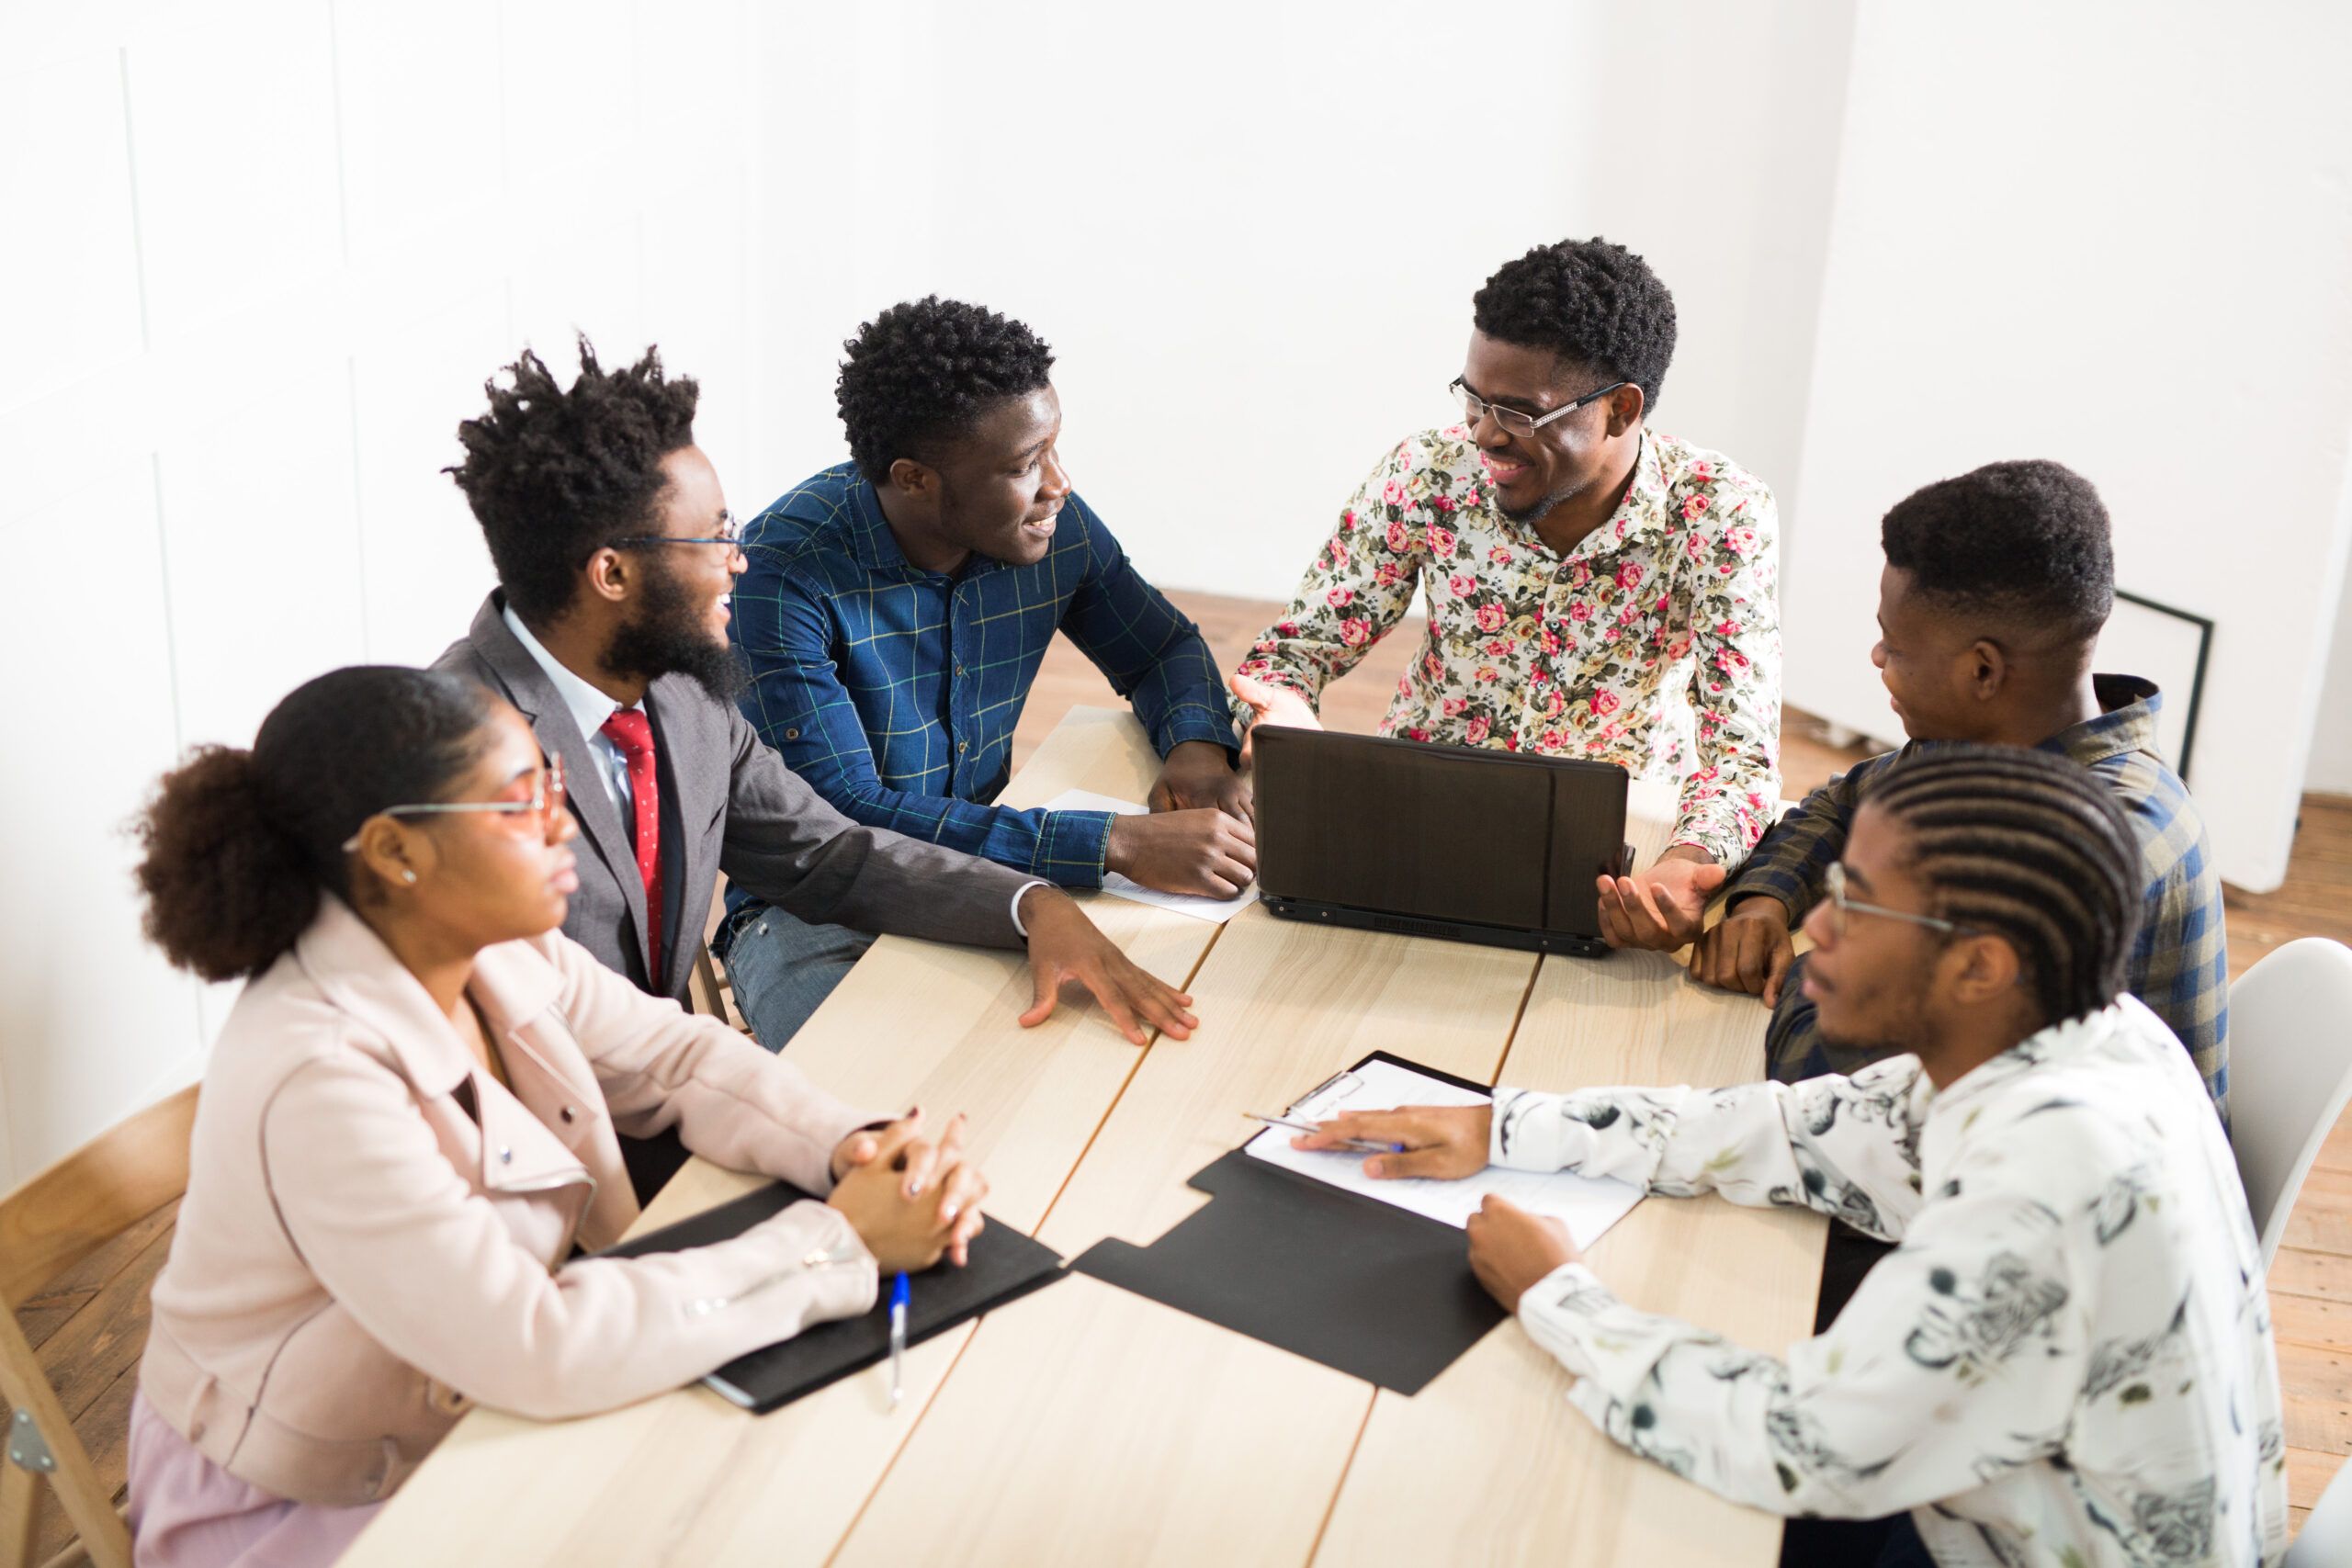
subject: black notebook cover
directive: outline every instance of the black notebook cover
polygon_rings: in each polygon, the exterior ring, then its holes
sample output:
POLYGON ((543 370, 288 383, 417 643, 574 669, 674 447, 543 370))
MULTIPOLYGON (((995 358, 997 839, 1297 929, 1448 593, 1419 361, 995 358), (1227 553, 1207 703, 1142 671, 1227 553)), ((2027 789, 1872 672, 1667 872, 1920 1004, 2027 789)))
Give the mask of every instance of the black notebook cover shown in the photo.
MULTIPOLYGON (((885 1278, 875 1307, 860 1316, 813 1325, 798 1335, 727 1362, 705 1380, 717 1393, 761 1415, 886 1359, 889 1352, 888 1280, 885 1278)), ((1064 1277, 1060 1255, 1026 1235, 990 1221, 972 1242, 967 1265, 959 1269, 944 1261, 910 1278, 907 1342, 910 1347, 1064 1277)), ((780 1180, 750 1194, 605 1250, 601 1257, 626 1258, 684 1249, 729 1239, 810 1194, 780 1180)))
MULTIPOLYGON (((1467 1236, 1458 1227, 1274 1167, 1236 1147, 1189 1179, 1214 1199, 1146 1248, 1114 1238, 1098 1243, 1071 1262, 1077 1270, 1400 1393, 1413 1395, 1509 1314, 1477 1283, 1467 1263, 1467 1236)), ((1470 1089, 1487 1088, 1383 1052, 1372 1055, 1470 1089)))

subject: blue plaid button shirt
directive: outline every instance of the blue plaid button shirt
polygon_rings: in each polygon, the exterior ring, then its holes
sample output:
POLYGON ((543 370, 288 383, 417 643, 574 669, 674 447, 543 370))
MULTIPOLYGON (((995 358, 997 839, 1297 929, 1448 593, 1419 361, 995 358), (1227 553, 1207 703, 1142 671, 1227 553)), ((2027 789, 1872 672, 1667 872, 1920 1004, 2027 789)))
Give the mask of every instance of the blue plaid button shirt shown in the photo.
MULTIPOLYGON (((2153 682, 2131 676, 2099 675, 2093 678, 2103 713, 2051 738, 2039 748, 2068 756, 2106 781, 2138 836, 2146 879, 2140 931, 2126 968, 2126 987, 2168 1025, 2187 1048, 2225 1120, 2228 1084, 2226 1015, 2228 973, 2223 897, 2204 825, 2186 785, 2154 750, 2161 695, 2153 682)), ((1801 919, 1820 896, 1826 867, 1842 854, 1854 813, 1878 774, 1932 742, 1911 741, 1897 750, 1867 760, 1811 794, 1768 831, 1726 889, 1730 902, 1748 894, 1771 894, 1801 919)), ((1768 1071, 1777 1081, 1794 1082, 1833 1072, 1849 1073, 1893 1052, 1836 1047, 1819 1039, 1812 1003, 1803 997, 1793 974, 1784 987, 1767 1036, 1768 1071)))
POLYGON ((1013 728, 1054 633, 1064 631, 1128 699, 1161 756, 1186 739, 1235 745, 1232 723, 1215 661, 1197 627, 1138 575, 1099 518, 1075 492, 1066 499, 1049 552, 1035 565, 1012 566, 978 556, 956 577, 911 566, 892 536, 871 485, 847 463, 820 472, 775 502, 747 526, 743 546, 750 565, 734 588, 730 637, 747 657, 754 682, 741 702, 747 717, 797 773, 853 820, 941 843, 1065 886, 1100 886, 1111 814, 1015 809, 990 804, 1009 781, 1013 728))

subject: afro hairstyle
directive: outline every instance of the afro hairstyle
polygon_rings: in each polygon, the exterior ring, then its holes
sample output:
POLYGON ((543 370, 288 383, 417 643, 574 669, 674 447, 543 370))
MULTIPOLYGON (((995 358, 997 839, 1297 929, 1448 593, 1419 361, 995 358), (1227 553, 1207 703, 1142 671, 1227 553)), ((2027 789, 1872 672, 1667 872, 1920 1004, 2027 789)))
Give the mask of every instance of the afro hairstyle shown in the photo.
POLYGON ((626 370, 605 371, 584 334, 577 341, 581 372, 568 392, 528 348, 505 372, 513 385, 485 384, 489 411, 458 427, 466 459, 449 469, 481 525, 507 602, 526 623, 549 624, 561 618, 572 602, 577 574, 597 549, 651 529, 656 507, 668 482, 660 464, 669 454, 691 445, 699 385, 693 378, 665 378, 656 346, 626 370))
POLYGON ((1046 388, 1054 358, 1049 347, 1026 326, 981 307, 933 296, 885 309, 847 342, 837 382, 837 400, 853 459, 863 477, 878 486, 900 457, 930 464, 942 445, 967 431, 982 412, 1001 400, 1046 388))
POLYGON ((2007 624, 2052 628, 2075 643, 2094 638, 2113 609, 2114 576, 2109 513, 2090 481, 2056 462, 2035 459, 1996 462, 1927 486, 1901 501, 1883 516, 1881 533, 1886 562, 1910 575, 1915 591, 1944 611, 1985 615, 2007 624))
POLYGON ((1498 341, 1552 353, 1566 365, 1589 368, 1610 381, 1631 381, 1643 390, 1645 412, 1656 406, 1677 340, 1676 314, 1671 293, 1636 254, 1598 237, 1539 246, 1500 267, 1474 296, 1474 324, 1478 332, 1498 341))

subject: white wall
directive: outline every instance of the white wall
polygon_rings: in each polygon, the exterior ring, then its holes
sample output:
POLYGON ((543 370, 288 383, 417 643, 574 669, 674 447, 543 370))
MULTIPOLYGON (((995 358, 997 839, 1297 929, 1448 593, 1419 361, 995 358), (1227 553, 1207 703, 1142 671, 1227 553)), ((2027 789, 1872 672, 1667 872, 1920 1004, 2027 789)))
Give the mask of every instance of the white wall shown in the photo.
POLYGON ((0 639, 12 682, 10 764, 0 772, 0 855, 11 897, 0 902, 0 1185, 193 1075, 234 993, 176 976, 140 937, 124 822, 185 746, 245 741, 269 705, 300 681, 345 661, 427 661, 461 631, 492 578, 477 528, 441 467, 456 460, 455 423, 481 407, 482 380, 526 341, 560 351, 577 322, 618 357, 654 334, 710 391, 702 437, 724 463, 739 459, 744 434, 748 17, 736 3, 243 0, 238 5, 12 7, 0 16, 0 359, 12 372, 0 389, 0 522, 17 584, 0 639))
POLYGON ((2352 124, 2341 107, 2340 75, 2352 52, 2352 8, 2275 6, 2276 28, 2185 6, 2116 8, 2001 0, 1960 8, 1874 4, 1859 27, 1800 480, 1804 504, 1784 592, 1791 701, 1863 731, 1888 728, 1884 694, 1863 654, 1874 639, 1877 518, 1917 485, 2000 457, 2052 457, 2097 482, 2114 514, 2120 584, 2213 618, 2218 625, 2191 779, 2227 879, 2260 890, 2282 878, 2346 560, 2346 478, 2352 399, 2352 124))
MULTIPOLYGON (((1555 234, 1578 148, 1549 115, 1514 126, 1454 93, 1493 67, 1487 30, 1432 22, 1432 6, 1397 2, 1299 7, 1219 0, 1152 15, 1075 1, 982 6, 894 0, 763 28, 763 72, 796 87, 762 106, 758 252, 794 257, 791 283, 759 302, 762 423, 775 443, 729 485, 754 506, 844 453, 831 394, 841 342, 883 304, 936 290, 1023 318, 1054 346, 1072 475, 1147 572, 1171 585, 1284 598, 1353 487, 1398 437, 1444 418, 1469 332, 1469 296, 1498 262, 1555 234), (1490 154, 1479 125, 1522 138, 1509 166, 1490 154)), ((1574 14, 1539 6, 1514 19, 1512 47, 1532 60, 1574 58, 1574 14)))
POLYGON ((1073 476, 1147 573, 1170 586, 1285 599, 1354 487, 1396 439, 1456 412, 1442 389, 1462 368, 1475 290, 1498 265, 1534 244, 1596 231, 1646 253, 1677 292, 1682 346, 1665 397, 1665 427, 1729 450, 1779 485, 1793 486, 1852 12, 1851 0, 1539 6, 1515 10, 1507 35, 1416 0, 1322 6, 1213 0, 1138 22, 1133 10, 1063 0, 979 6, 887 0, 762 26, 763 74, 796 86, 761 104, 755 254, 790 257, 790 288, 754 291, 759 424, 752 463, 728 477, 738 505, 757 505, 843 452, 831 392, 841 341, 883 303, 937 289, 1023 318, 1054 345, 1073 476), (1532 112, 1490 92, 1500 51, 1545 65, 1532 112), (1685 112, 1690 95, 1734 92, 1737 115, 1685 112))

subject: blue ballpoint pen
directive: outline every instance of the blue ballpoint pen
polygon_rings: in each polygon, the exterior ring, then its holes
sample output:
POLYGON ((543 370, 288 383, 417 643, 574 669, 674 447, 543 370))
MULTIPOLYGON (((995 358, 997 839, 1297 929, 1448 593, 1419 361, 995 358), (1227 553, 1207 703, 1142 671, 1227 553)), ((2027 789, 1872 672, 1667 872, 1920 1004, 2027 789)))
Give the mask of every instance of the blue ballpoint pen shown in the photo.
POLYGON ((903 1393, 902 1369, 906 1340, 907 1314, 910 1294, 909 1277, 902 1271, 896 1275, 890 1300, 890 1400, 894 1407, 900 1402, 903 1393))

